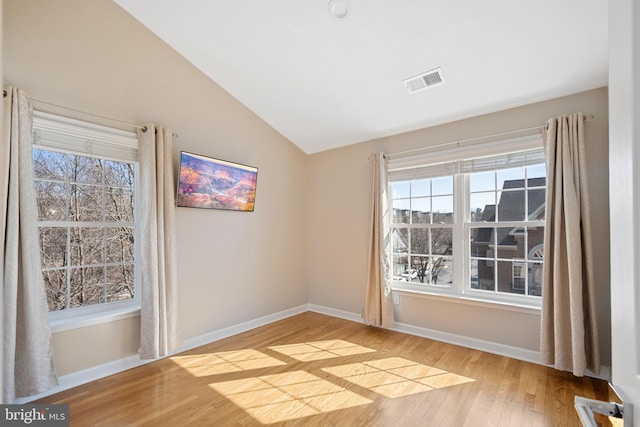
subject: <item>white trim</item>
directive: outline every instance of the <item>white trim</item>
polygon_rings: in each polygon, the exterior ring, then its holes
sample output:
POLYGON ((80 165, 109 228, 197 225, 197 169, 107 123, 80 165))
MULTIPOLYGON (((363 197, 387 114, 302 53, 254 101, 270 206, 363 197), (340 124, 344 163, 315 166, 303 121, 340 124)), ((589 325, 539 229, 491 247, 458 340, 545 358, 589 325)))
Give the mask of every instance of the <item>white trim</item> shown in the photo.
POLYGON ((511 300, 501 301, 495 298, 495 294, 492 293, 490 298, 485 299, 480 297, 472 296, 468 294, 449 293, 431 292, 424 290, 417 290, 406 288, 400 288, 397 283, 393 288, 393 293, 400 293, 410 297, 429 299, 488 308, 494 310, 496 309, 515 312, 530 314, 540 315, 541 310, 541 306, 530 305, 519 303, 511 300))
POLYGON ((308 311, 307 305, 302 305, 245 322, 185 340, 182 346, 175 350, 172 355, 182 352, 241 333, 281 320, 303 313, 308 311))
POLYGON ((65 316, 55 316, 63 312, 50 312, 49 316, 51 331, 55 333, 101 324, 138 316, 140 315, 140 304, 139 300, 132 300, 132 304, 107 303, 106 305, 113 304, 117 305, 114 307, 100 307, 100 305, 88 307, 79 308, 67 311, 65 316), (82 310, 85 308, 90 308, 94 310, 82 310))
MULTIPOLYGON (((141 360, 136 354, 90 368, 65 375, 59 377, 59 385, 52 389, 37 395, 16 399, 15 403, 20 404, 26 403, 93 381, 133 368, 162 359, 155 359, 141 360)), ((306 304, 268 315, 185 340, 182 346, 173 351, 168 357, 204 345, 281 320, 309 311, 306 304)))
MULTIPOLYGON (((452 163, 450 166, 453 172, 459 171, 453 163, 459 166, 464 161, 476 158, 478 159, 491 156, 503 155, 507 153, 519 153, 542 149, 542 136, 541 132, 536 132, 535 134, 513 138, 509 138, 467 146, 462 146, 444 149, 434 147, 432 151, 415 154, 410 154, 394 157, 393 153, 389 153, 391 158, 389 162, 390 181, 401 180, 404 178, 394 179, 393 174, 401 175, 401 171, 409 169, 423 169, 443 167, 447 168, 446 164, 452 163)), ((424 150, 428 150, 427 146, 424 150)))
POLYGON ((313 304, 308 304, 308 311, 326 315, 346 320, 353 321, 359 323, 363 323, 363 316, 350 312, 329 307, 313 304))
MULTIPOLYGON (((531 350, 458 335, 412 325, 397 322, 395 327, 389 328, 389 330, 397 332, 405 333, 423 338, 430 339, 490 353, 544 366, 551 367, 540 362, 539 352, 531 350)), ((363 323, 362 316, 354 313, 323 306, 312 304, 308 304, 308 310, 310 311, 359 323, 363 323)), ((588 376, 605 380, 610 380, 611 368, 608 366, 601 366, 601 374, 595 375, 589 371, 588 376)))
MULTIPOLYGON (((529 362, 540 364, 539 359, 539 352, 467 337, 403 323, 396 323, 395 327, 389 328, 389 330, 410 334, 424 338, 431 339, 495 354, 529 362)), ((315 305, 309 305, 309 311, 358 322, 363 324, 362 317, 352 313, 331 308, 315 305)))
POLYGON ((52 149, 65 152, 85 153, 93 156, 131 162, 137 162, 138 141, 136 133, 131 132, 52 114, 34 110, 33 127, 34 147, 39 148, 52 149))
POLYGON ((39 129, 52 132, 57 134, 70 135, 75 137, 88 139, 117 145, 137 150, 138 144, 137 133, 95 124, 87 121, 73 119, 58 115, 34 110, 33 127, 39 129))
MULTIPOLYGON (((309 311, 363 324, 362 316, 351 312, 314 304, 305 304, 265 316, 185 340, 184 344, 173 352, 170 356, 238 334, 309 311)), ((534 351, 453 334, 398 322, 395 327, 388 330, 444 342, 541 365, 538 352, 534 351)), ((16 404, 24 404, 93 381, 130 369, 156 361, 161 359, 140 360, 138 355, 133 355, 59 377, 59 385, 48 391, 32 396, 16 399, 16 404)), ((611 368, 603 365, 600 376, 588 375, 593 377, 606 380, 610 378, 611 368)))
POLYGON ((16 399, 14 403, 19 404, 27 403, 84 384, 130 369, 155 361, 153 360, 140 360, 139 355, 133 355, 90 368, 58 377, 59 385, 45 392, 35 395, 16 399))

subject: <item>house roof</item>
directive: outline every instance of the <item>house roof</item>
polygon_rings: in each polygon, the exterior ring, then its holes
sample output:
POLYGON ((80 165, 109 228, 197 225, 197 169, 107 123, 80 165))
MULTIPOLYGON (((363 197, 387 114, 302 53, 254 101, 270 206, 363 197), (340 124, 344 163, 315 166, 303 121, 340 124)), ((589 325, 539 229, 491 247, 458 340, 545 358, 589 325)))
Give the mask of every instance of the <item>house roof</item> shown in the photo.
MULTIPOLYGON (((528 191, 524 192, 524 179, 510 180, 504 182, 502 190, 508 190, 500 192, 500 197, 497 209, 498 221, 521 221, 525 220, 524 210, 525 202, 525 194, 528 194, 528 203, 527 218, 534 220, 538 220, 544 218, 545 194, 546 194, 544 189, 546 178, 530 178, 527 183, 528 191)), ((511 246, 516 244, 514 233, 512 228, 508 227, 500 227, 500 222, 496 222, 496 205, 486 205, 481 219, 491 225, 491 227, 481 228, 477 230, 474 243, 481 243, 488 244, 496 242, 499 246, 511 246), (496 235, 494 237, 494 230, 493 226, 498 226, 496 235)))

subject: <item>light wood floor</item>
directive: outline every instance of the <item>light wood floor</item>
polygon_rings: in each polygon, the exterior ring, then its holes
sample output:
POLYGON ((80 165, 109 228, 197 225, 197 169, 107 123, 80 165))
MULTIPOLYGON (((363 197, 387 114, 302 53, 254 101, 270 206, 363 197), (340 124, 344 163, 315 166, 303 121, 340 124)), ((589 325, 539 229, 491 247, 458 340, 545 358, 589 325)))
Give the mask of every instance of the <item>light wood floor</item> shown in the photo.
POLYGON ((365 326, 360 324, 309 312, 263 327, 44 398, 36 403, 69 403, 71 426, 256 426, 269 424, 295 426, 580 426, 573 404, 574 395, 604 400, 610 399, 607 382, 588 378, 580 378, 542 366, 413 336, 365 326))

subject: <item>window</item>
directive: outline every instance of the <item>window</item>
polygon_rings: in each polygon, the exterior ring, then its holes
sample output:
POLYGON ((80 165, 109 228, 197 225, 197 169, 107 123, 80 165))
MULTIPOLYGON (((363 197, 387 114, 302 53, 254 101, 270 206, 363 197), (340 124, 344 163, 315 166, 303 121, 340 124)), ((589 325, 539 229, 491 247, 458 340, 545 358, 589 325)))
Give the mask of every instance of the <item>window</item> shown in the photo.
POLYGON ((471 288, 506 293, 541 296, 541 282, 528 277, 527 271, 536 271, 542 267, 542 258, 533 259, 527 256, 531 248, 542 246, 544 237, 544 220, 546 189, 546 175, 544 163, 530 166, 479 172, 469 174, 469 194, 470 216, 464 227, 468 230, 468 240, 470 248, 470 266, 471 288), (496 226, 487 227, 488 223, 496 226))
POLYGON ((111 307, 115 304, 138 303, 137 238, 137 163, 136 158, 137 140, 134 134, 37 112, 34 118, 34 147, 33 151, 34 183, 36 192, 42 268, 50 313, 76 313, 111 307))
MULTIPOLYGON (((395 162, 391 159, 389 166, 392 252, 392 278, 395 288, 449 294, 462 294, 484 299, 538 305, 542 288, 542 279, 546 178, 544 156, 539 141, 526 140, 526 144, 504 144, 514 150, 507 153, 473 153, 478 157, 462 160, 449 160, 434 164, 424 163, 419 160, 395 162)), ((468 153, 458 151, 447 154, 463 156, 468 153)))
POLYGON ((414 281, 436 285, 447 285, 452 282, 451 274, 453 238, 452 234, 454 221, 453 176, 438 177, 438 178, 396 182, 392 184, 393 201, 392 199, 393 216, 392 221, 395 225, 392 230, 393 266, 393 276, 400 281, 414 281))

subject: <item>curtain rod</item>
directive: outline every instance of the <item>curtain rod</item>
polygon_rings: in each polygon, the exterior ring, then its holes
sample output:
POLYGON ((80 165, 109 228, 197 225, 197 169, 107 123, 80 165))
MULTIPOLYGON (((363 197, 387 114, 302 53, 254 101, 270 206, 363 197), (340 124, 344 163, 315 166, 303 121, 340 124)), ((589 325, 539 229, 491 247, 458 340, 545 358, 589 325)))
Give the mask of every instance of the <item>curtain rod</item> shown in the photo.
MULTIPOLYGON (((55 107, 60 108, 71 111, 90 116, 99 118, 124 125, 140 129, 144 132, 148 131, 147 130, 147 126, 142 126, 119 120, 108 117, 95 114, 56 104, 40 100, 34 98, 28 97, 29 100, 33 102, 44 104, 55 107)), ((7 96, 6 90, 3 90, 3 97, 7 96)))
MULTIPOLYGON (((410 150, 403 151, 395 153, 391 153, 387 156, 392 157, 399 156, 416 152, 435 148, 439 148, 454 145, 458 146, 463 143, 475 141, 490 138, 509 135, 511 134, 543 129, 547 127, 546 123, 545 125, 538 126, 527 128, 520 129, 498 133, 494 134, 448 142, 410 150)), ((590 121, 595 117, 591 114, 587 114, 583 116, 585 121, 590 121)))
POLYGON ((67 110, 72 111, 90 116, 100 118, 106 120, 135 128, 140 129, 144 132, 148 131, 147 130, 147 126, 142 126, 123 121, 104 116, 99 115, 75 109, 60 105, 28 97, 30 98, 27 98, 33 102, 44 104, 55 107, 60 108, 67 110))

